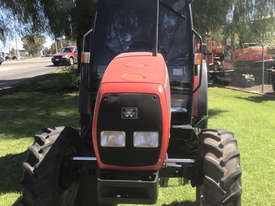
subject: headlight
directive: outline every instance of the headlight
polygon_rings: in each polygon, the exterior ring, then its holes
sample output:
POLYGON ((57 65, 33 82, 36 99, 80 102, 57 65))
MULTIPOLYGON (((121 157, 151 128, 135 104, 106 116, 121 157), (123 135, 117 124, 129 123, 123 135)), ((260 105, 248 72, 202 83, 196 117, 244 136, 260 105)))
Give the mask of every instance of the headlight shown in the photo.
POLYGON ((157 148, 159 145, 159 133, 157 132, 134 132, 134 147, 145 148, 157 148))
POLYGON ((70 56, 68 55, 63 56, 61 57, 64 58, 68 59, 70 56))
POLYGON ((102 131, 101 134, 101 146, 104 147, 125 147, 125 145, 126 133, 123 131, 102 131))

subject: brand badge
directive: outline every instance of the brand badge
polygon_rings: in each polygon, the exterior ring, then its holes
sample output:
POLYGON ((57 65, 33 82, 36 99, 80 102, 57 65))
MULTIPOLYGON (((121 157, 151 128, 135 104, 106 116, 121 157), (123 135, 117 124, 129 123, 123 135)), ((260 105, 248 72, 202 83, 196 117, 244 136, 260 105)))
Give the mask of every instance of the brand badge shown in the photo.
POLYGON ((121 110, 121 118, 124 119, 138 119, 138 108, 134 107, 123 107, 121 110))

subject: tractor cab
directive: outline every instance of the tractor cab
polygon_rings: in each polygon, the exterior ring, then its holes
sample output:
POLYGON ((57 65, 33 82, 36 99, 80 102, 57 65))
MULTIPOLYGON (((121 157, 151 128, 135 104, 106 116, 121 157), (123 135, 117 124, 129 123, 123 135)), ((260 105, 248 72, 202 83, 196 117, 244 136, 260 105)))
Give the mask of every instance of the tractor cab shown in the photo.
POLYGON ((90 77, 86 85, 90 85, 94 82, 98 82, 97 86, 93 85, 95 93, 108 66, 115 57, 123 53, 140 52, 151 52, 153 57, 154 51, 162 55, 166 63, 169 75, 171 92, 171 98, 172 124, 191 124, 192 118, 192 96, 194 88, 194 76, 196 73, 194 65, 193 34, 192 20, 190 8, 188 1, 176 0, 172 0, 151 1, 145 0, 137 1, 117 0, 119 1, 102 0, 98 2, 96 17, 92 35, 90 35, 90 42, 89 49, 91 53, 90 65, 87 69, 90 77))
MULTIPOLYGON (((126 171, 146 171, 154 177, 151 183, 143 187, 143 193, 151 194, 141 202, 154 203, 156 190, 155 181, 159 176, 153 171, 159 171, 168 160, 177 163, 185 164, 194 163, 197 153, 195 149, 198 145, 197 134, 193 128, 205 128, 207 124, 207 71, 206 64, 202 64, 201 56, 194 53, 194 37, 198 37, 201 52, 201 38, 193 28, 190 2, 185 0, 141 0, 137 1, 121 0, 99 0, 97 6, 94 27, 83 36, 83 44, 81 73, 82 77, 80 93, 80 107, 82 135, 89 138, 92 132, 92 142, 93 152, 102 176, 98 181, 99 194, 107 190, 108 197, 99 196, 100 201, 131 202, 142 201, 130 197, 126 200, 120 200, 112 196, 113 180, 108 184, 109 179, 104 178, 110 174, 107 170, 126 171), (188 143, 194 141, 193 147, 188 143)), ((167 170, 162 170, 161 176, 167 176, 167 170)), ((173 177, 178 177, 176 170, 173 177)), ((126 185, 123 191, 132 184, 126 185)), ((134 175, 141 175, 134 172, 134 175)), ((127 179, 132 177, 122 177, 127 179)))

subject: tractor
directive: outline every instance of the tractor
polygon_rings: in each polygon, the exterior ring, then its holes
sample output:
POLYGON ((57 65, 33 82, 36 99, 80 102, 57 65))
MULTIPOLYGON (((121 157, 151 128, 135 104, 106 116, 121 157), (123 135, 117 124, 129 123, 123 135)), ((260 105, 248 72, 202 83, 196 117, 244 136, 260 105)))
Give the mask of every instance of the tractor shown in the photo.
POLYGON ((169 178, 180 178, 182 184, 191 183, 196 189, 196 203, 201 206, 241 206, 241 181, 240 152, 232 132, 223 130, 207 129, 208 115, 208 96, 207 65, 202 53, 202 38, 193 27, 191 1, 187 0, 98 0, 95 20, 91 29, 83 36, 79 106, 80 118, 80 131, 69 127, 60 127, 44 129, 43 134, 35 135, 33 145, 29 147, 27 160, 23 163, 24 175, 22 182, 23 188, 22 202, 24 206, 65 206, 135 204, 155 204, 158 199, 158 187, 169 187, 169 178), (195 52, 195 37, 200 43, 199 51, 195 52))
POLYGON ((255 43, 244 43, 242 48, 236 49, 233 54, 233 62, 235 69, 235 74, 233 74, 233 79, 237 79, 237 82, 234 83, 243 87, 249 87, 249 86, 262 84, 263 82, 266 84, 270 84, 272 66, 273 68, 275 65, 274 54, 269 52, 274 52, 274 49, 258 47, 255 43), (244 76, 250 76, 250 79, 244 76), (263 62, 264 64, 264 72, 263 69, 263 62), (262 80, 264 75, 264 81, 262 80))

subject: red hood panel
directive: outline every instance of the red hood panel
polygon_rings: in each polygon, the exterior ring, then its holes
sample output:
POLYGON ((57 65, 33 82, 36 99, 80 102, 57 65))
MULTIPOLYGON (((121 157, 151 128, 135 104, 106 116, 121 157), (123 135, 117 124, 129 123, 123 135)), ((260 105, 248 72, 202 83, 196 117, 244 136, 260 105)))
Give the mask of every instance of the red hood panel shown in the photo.
POLYGON ((112 82, 123 83, 137 82, 144 83, 153 83, 160 84, 165 81, 165 73, 162 71, 166 71, 166 65, 163 57, 160 53, 156 56, 152 56, 152 53, 146 52, 133 52, 131 53, 127 53, 121 54, 114 58, 114 59, 109 65, 106 71, 102 80, 102 83, 108 83, 112 82))

